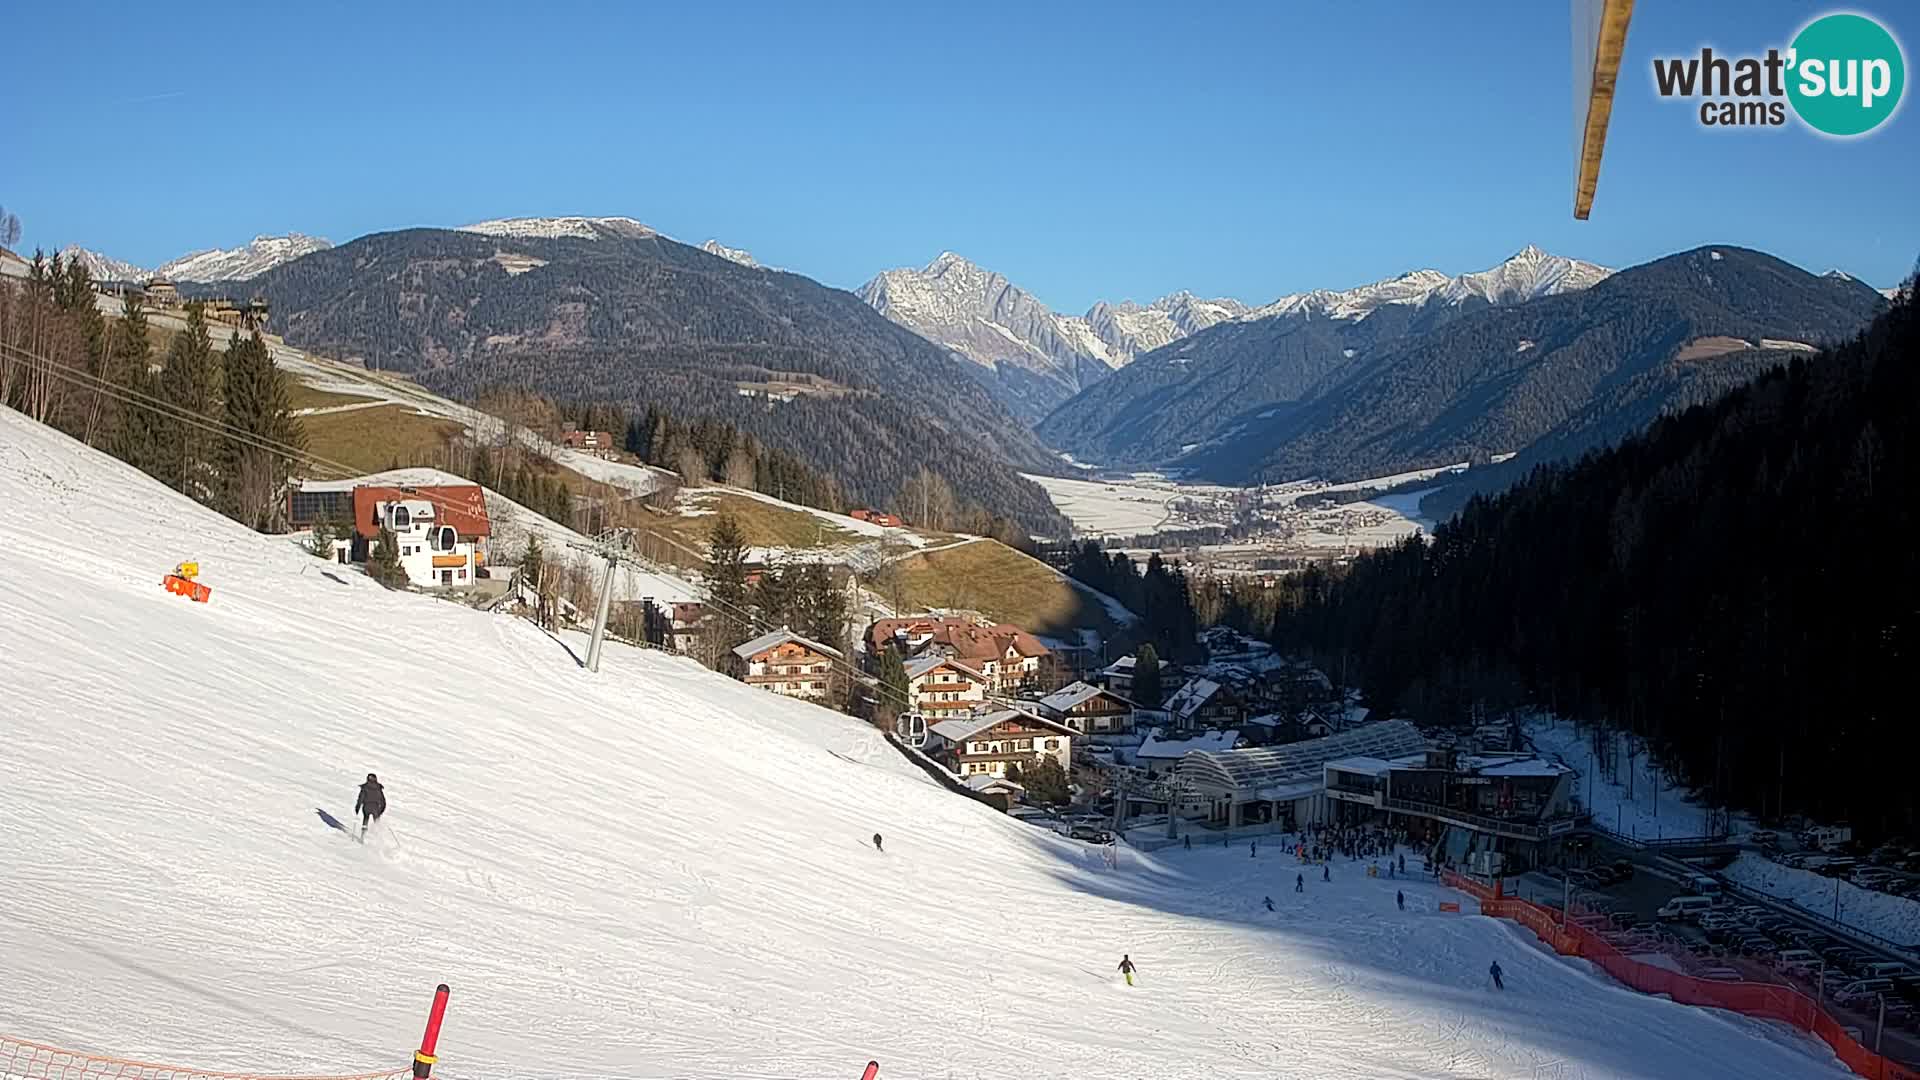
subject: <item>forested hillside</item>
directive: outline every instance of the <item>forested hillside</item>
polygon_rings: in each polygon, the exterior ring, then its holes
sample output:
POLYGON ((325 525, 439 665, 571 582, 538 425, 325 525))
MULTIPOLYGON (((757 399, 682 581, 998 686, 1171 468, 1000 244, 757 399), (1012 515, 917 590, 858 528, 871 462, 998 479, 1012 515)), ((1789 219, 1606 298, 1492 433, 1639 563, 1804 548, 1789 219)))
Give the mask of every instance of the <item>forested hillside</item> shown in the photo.
POLYGON ((616 402, 635 412, 649 406, 726 422, 831 474, 857 499, 879 502, 892 497, 922 466, 944 477, 962 499, 1015 518, 1034 532, 1065 535, 1067 526, 1040 489, 1015 472, 1052 470, 1057 461, 943 350, 890 323, 852 295, 792 274, 741 265, 654 235, 542 238, 412 229, 372 236, 277 267, 252 283, 273 306, 273 322, 291 342, 324 354, 408 372, 435 390, 470 397, 500 386, 529 389, 558 398, 616 402))
POLYGON ((1716 359, 1773 341, 1809 346, 1842 341, 1885 307, 1884 298, 1856 279, 1813 275, 1763 253, 1730 247, 1699 248, 1621 272, 1585 291, 1479 312, 1400 345, 1326 390, 1312 409, 1287 418, 1270 450, 1248 464, 1255 475, 1272 480, 1324 473, 1343 478, 1385 474, 1523 450, 1638 378, 1642 383, 1632 400, 1657 407, 1686 384, 1691 365, 1712 365, 1716 359))
POLYGON ((1217 326, 1148 355, 1059 408, 1039 429, 1050 442, 1090 461, 1173 464, 1197 476, 1226 482, 1281 481, 1313 476, 1344 480, 1493 457, 1544 442, 1563 455, 1606 444, 1668 410, 1710 398, 1790 352, 1844 339, 1886 306, 1874 289, 1845 276, 1816 276, 1759 252, 1717 246, 1686 252, 1614 274, 1589 288, 1505 306, 1380 305, 1358 318, 1330 318, 1305 313, 1217 326))
POLYGON ((1831 354, 1796 359, 1717 401, 1660 420, 1645 434, 1568 466, 1542 467, 1503 496, 1476 499, 1433 537, 1361 557, 1345 572, 1292 591, 1273 626, 1277 643, 1348 663, 1375 702, 1436 722, 1458 721, 1471 703, 1534 704, 1611 723, 1644 736, 1687 781, 1728 804, 1770 815, 1800 810, 1874 830, 1914 827, 1918 798, 1903 770, 1920 745, 1911 717, 1920 617, 1920 561, 1914 493, 1920 490, 1920 337, 1910 285, 1892 309, 1831 354))

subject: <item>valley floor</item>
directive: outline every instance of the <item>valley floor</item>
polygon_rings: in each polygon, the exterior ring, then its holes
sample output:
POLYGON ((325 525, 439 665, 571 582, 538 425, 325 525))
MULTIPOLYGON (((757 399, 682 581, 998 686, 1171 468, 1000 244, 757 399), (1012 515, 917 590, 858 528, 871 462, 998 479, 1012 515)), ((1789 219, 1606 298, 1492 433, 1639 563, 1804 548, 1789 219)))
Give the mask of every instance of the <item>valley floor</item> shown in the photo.
POLYGON ((0 728, 0 1032, 83 1050, 247 1072, 347 1072, 405 1065, 435 982, 454 987, 436 1075, 450 1080, 848 1078, 877 1057, 887 1078, 936 1078, 1829 1077, 1846 1076, 1823 1046, 1785 1029, 1642 996, 1548 953, 1511 923, 1437 912, 1438 886, 1367 878, 1355 862, 1295 893, 1293 860, 1241 847, 1125 855, 1109 870, 1096 852, 943 791, 851 718, 758 692, 673 657, 610 646, 598 676, 578 667, 582 639, 338 575, 281 539, 256 536, 49 430, 0 409, 0 649, 9 673, 0 728), (316 807, 347 819, 356 783, 379 772, 391 807, 364 847, 322 825, 316 807), (186 558, 198 559, 212 602, 196 605, 159 589, 159 576, 186 558), (1113 968, 1125 952, 1140 966, 1139 986, 1125 987, 1113 968), (1486 985, 1493 959, 1508 972, 1505 993, 1486 985))

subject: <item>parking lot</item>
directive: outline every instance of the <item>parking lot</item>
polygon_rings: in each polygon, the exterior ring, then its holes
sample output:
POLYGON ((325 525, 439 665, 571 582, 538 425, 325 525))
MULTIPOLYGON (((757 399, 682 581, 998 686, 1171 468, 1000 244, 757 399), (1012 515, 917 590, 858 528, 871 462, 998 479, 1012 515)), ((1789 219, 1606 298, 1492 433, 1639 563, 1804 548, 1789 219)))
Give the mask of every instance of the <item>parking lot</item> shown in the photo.
POLYGON ((1867 965, 1905 959, 1848 942, 1790 907, 1721 896, 1707 914, 1662 918, 1661 909, 1678 897, 1696 893, 1672 867, 1655 855, 1596 839, 1585 860, 1590 867, 1603 867, 1624 859, 1632 864, 1632 877, 1603 884, 1588 882, 1570 890, 1558 871, 1529 873, 1508 881, 1510 890, 1525 899, 1558 909, 1571 891, 1573 917, 1609 927, 1608 940, 1626 954, 1701 978, 1791 985, 1822 1001, 1839 1022, 1856 1029, 1863 1044, 1874 1045, 1882 997, 1886 1007, 1885 1031, 1879 1035, 1881 1052, 1907 1064, 1920 1063, 1920 972, 1910 968, 1879 985, 1880 992, 1859 994, 1846 1001, 1843 992, 1849 984, 1872 975, 1867 965), (1801 948, 1814 955, 1798 967, 1779 965, 1778 954, 1801 948))

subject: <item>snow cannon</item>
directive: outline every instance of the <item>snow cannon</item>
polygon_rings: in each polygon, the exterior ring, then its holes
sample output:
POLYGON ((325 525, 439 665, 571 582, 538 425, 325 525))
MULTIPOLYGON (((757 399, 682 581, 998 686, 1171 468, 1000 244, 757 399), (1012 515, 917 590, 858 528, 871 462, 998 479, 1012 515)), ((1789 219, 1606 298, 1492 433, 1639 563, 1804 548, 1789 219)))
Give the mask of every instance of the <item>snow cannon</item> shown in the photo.
POLYGON ((198 563, 193 561, 179 563, 172 572, 164 577, 162 583, 164 589, 172 594, 185 596, 196 602, 205 603, 209 600, 211 591, 209 587, 196 581, 199 571, 198 563))

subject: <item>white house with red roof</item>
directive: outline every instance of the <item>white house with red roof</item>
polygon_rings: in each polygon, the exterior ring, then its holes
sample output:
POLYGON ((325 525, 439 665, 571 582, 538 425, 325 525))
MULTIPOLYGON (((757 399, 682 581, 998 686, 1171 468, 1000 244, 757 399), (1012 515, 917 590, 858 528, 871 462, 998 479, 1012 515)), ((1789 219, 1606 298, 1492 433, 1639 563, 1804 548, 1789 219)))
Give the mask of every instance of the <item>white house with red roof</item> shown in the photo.
POLYGON ((925 715, 930 723, 956 716, 965 716, 984 706, 986 702, 989 680, 981 671, 950 657, 931 655, 909 661, 904 665, 908 680, 909 698, 915 709, 925 715))

